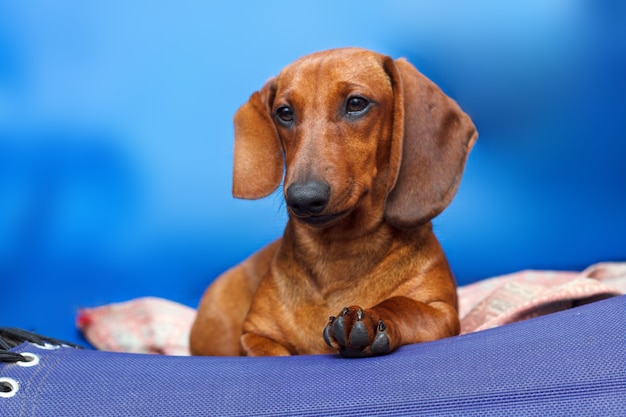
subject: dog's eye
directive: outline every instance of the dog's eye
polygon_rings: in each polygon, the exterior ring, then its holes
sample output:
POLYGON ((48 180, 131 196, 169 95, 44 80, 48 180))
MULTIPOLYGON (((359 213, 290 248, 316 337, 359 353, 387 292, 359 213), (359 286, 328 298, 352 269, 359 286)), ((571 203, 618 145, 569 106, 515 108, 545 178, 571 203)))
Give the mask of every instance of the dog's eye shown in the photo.
POLYGON ((276 115, 282 123, 289 124, 293 121, 293 111, 290 107, 286 106, 280 106, 276 111, 276 115))
POLYGON ((346 112, 349 114, 356 114, 361 112, 368 107, 369 103, 365 98, 354 96, 349 98, 346 104, 346 112))

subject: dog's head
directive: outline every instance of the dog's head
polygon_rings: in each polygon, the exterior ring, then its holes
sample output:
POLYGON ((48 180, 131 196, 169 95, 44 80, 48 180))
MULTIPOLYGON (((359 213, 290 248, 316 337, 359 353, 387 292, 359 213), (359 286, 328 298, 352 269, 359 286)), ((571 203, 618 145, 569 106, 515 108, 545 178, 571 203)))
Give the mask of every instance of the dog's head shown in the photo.
POLYGON ((451 201, 458 187, 468 153, 477 137, 476 129, 470 119, 455 103, 404 59, 397 60, 355 47, 320 52, 302 58, 289 65, 276 77, 270 80, 239 109, 234 117, 235 129, 233 196, 240 198, 261 198, 273 192, 280 184, 284 174, 284 194, 291 215, 308 224, 323 227, 354 212, 366 202, 396 228, 411 228, 424 224, 441 212, 451 201))

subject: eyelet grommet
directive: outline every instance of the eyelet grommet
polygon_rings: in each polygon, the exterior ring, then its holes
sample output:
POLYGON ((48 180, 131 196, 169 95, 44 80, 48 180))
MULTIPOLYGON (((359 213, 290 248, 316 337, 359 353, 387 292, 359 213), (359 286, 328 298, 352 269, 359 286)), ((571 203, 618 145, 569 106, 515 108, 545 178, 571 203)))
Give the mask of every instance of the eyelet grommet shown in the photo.
POLYGON ((19 389, 19 383, 14 379, 6 377, 0 377, 0 398, 9 398, 15 396, 19 389))
POLYGON ((39 356, 35 354, 28 352, 22 352, 24 353, 20 353, 25 359, 24 361, 20 361, 16 362, 16 364, 22 367, 29 367, 38 365, 40 360, 39 356))
POLYGON ((47 350, 53 350, 60 349, 61 346, 52 344, 46 342, 43 344, 33 343, 32 346, 34 346, 40 349, 47 350))

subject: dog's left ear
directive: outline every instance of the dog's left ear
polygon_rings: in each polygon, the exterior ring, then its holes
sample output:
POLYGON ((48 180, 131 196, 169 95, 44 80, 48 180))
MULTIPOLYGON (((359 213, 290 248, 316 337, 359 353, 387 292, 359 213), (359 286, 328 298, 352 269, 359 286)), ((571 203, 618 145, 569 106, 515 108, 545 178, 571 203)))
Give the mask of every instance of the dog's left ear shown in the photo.
POLYGON ((234 197, 246 199, 256 199, 264 197, 270 194, 279 186, 282 179, 284 168, 284 160, 282 148, 278 134, 270 115, 270 110, 276 90, 275 79, 270 79, 261 90, 252 94, 247 102, 240 107, 234 117, 234 129, 235 133, 234 150, 234 166, 232 192, 234 197))
POLYGON ((469 116, 462 111, 455 101, 448 97, 432 82, 416 70, 410 63, 403 59, 395 60, 388 59, 384 66, 393 83, 394 101, 393 133, 390 165, 392 182, 386 203, 385 212, 385 219, 396 227, 405 229, 419 226, 426 223, 443 211, 451 201, 457 191, 468 155, 477 137, 477 131, 469 116))

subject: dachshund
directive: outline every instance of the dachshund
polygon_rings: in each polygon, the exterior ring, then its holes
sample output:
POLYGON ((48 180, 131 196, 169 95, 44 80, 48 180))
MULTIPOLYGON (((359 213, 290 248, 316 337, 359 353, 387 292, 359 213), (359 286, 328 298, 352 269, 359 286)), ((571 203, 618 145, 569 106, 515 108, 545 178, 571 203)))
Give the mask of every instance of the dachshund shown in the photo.
POLYGON ((217 278, 204 293, 190 335, 190 350, 193 355, 286 355, 338 353, 345 357, 365 357, 386 354, 403 345, 449 337, 459 334, 456 283, 441 246, 432 231, 431 220, 450 203, 457 190, 470 151, 477 137, 475 125, 459 106, 405 59, 396 59, 359 48, 342 48, 313 53, 288 65, 243 104, 234 115, 234 157, 233 194, 235 198, 258 199, 271 194, 281 185, 289 217, 283 236, 217 278))

